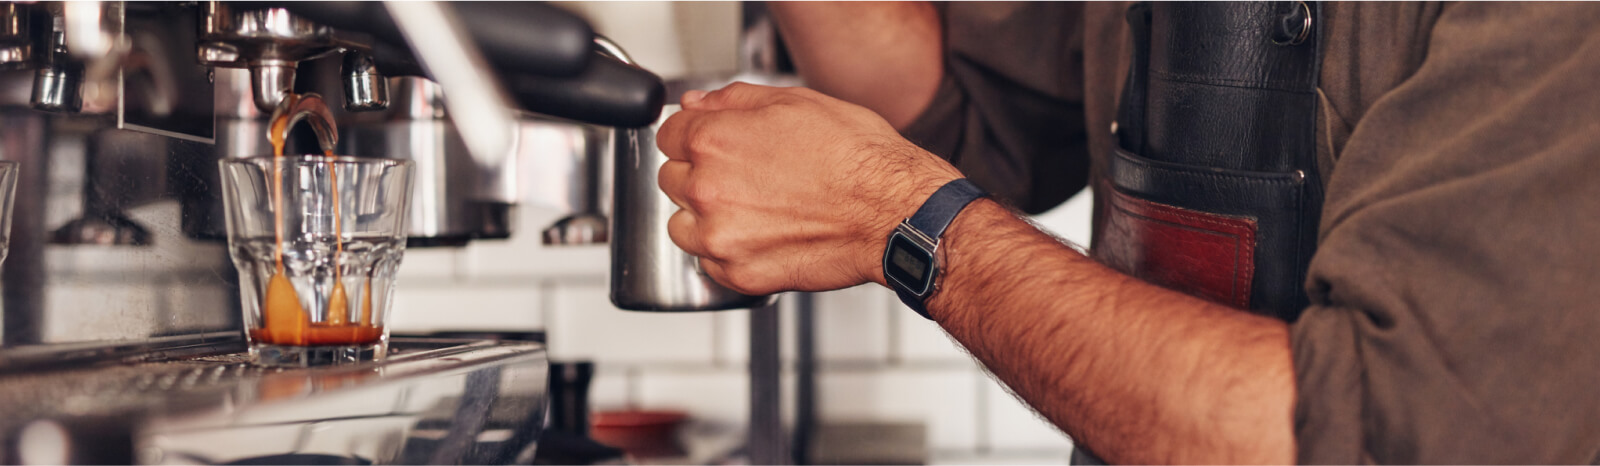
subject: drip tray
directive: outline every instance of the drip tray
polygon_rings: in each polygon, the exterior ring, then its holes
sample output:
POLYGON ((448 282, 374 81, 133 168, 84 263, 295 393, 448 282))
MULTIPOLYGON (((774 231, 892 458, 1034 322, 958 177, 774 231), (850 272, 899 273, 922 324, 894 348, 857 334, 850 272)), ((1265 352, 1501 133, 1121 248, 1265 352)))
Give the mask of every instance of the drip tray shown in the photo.
POLYGON ((319 368, 267 368, 248 364, 243 343, 236 333, 176 337, 123 346, 107 345, 0 351, 0 432, 0 463, 308 464, 439 463, 493 464, 531 460, 544 415, 547 366, 545 351, 540 343, 436 338, 391 338, 389 356, 383 361, 319 368))

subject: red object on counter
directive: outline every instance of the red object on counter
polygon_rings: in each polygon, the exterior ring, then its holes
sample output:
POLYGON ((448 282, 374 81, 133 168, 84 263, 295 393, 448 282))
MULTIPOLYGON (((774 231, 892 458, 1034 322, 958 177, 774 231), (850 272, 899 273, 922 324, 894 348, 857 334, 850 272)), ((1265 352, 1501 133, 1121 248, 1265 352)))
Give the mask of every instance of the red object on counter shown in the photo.
POLYGON ((665 410, 631 410, 625 411, 596 412, 591 417, 591 437, 601 443, 624 450, 630 456, 647 458, 684 456, 686 453, 677 437, 677 430, 687 418, 687 414, 681 411, 665 410))

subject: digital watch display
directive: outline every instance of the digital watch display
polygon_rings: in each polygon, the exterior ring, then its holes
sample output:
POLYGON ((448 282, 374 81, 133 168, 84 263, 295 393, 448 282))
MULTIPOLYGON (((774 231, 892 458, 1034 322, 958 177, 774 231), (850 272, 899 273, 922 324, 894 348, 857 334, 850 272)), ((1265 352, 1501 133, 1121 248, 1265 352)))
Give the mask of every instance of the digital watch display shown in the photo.
POLYGON ((934 192, 914 214, 897 225, 889 237, 883 256, 883 272, 887 283, 907 306, 926 318, 931 318, 926 309, 926 301, 936 291, 941 265, 937 259, 938 244, 946 229, 960 212, 970 203, 988 194, 969 180, 963 178, 951 181, 934 192))
POLYGON ((884 268, 886 278, 893 281, 910 293, 920 297, 927 295, 933 287, 935 256, 934 245, 915 237, 922 235, 914 231, 903 231, 910 226, 903 222, 892 235, 887 246, 884 268))

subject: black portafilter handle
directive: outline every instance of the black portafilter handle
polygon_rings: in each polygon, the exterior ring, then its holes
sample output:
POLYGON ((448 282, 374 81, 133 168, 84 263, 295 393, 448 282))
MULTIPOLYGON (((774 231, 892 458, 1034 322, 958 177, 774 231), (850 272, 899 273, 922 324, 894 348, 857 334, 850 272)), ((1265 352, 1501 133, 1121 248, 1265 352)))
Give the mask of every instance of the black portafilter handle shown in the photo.
MULTIPOLYGON (((653 124, 660 114, 666 99, 666 90, 663 80, 651 72, 595 52, 594 33, 582 19, 554 7, 532 3, 458 2, 446 4, 455 7, 489 60, 499 73, 501 80, 515 102, 523 110, 590 124, 628 128, 644 127, 653 124), (578 46, 570 42, 576 34, 581 34, 582 63, 576 70, 556 69, 539 63, 559 61, 564 64, 580 60, 568 60, 565 56, 578 46), (557 42, 563 60, 538 57, 542 50, 557 42), (534 37, 534 31, 548 26, 560 31, 556 40, 534 37), (528 18, 545 18, 529 22, 528 18)), ((379 71, 388 76, 429 76, 419 64, 381 2, 288 2, 275 4, 313 21, 333 27, 371 34, 375 40, 371 51, 379 71)))
POLYGON ((645 127, 654 123, 661 114, 666 97, 666 88, 661 78, 646 70, 597 54, 586 69, 577 76, 560 78, 525 74, 502 76, 502 81, 516 103, 525 110, 597 125, 631 128, 645 127))
MULTIPOLYGON (((518 107, 527 111, 598 125, 631 128, 652 125, 660 115, 667 95, 663 80, 647 70, 624 63, 614 58, 596 53, 585 70, 575 76, 555 77, 501 72, 500 79, 518 107)), ((380 42, 371 50, 378 70, 386 76, 429 76, 407 51, 380 42)))
MULTIPOLYGON (((586 21, 571 13, 546 4, 530 2, 445 2, 445 6, 453 8, 488 61, 498 69, 506 72, 558 76, 572 76, 583 72, 592 56, 594 31, 586 21)), ((361 32, 372 35, 378 42, 405 49, 407 42, 382 2, 336 1, 317 2, 250 2, 250 6, 281 7, 314 22, 342 30, 361 32)))

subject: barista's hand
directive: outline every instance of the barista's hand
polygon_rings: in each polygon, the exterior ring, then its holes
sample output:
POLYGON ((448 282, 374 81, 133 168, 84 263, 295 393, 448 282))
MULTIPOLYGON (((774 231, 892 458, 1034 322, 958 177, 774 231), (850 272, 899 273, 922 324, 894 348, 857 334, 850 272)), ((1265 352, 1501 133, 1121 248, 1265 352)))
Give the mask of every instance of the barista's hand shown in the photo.
POLYGON ((962 176, 954 167, 902 138, 884 119, 864 108, 803 88, 775 88, 739 83, 708 93, 693 90, 683 97, 683 109, 666 121, 659 130, 657 143, 670 160, 660 168, 659 186, 682 208, 669 219, 669 235, 678 246, 701 259, 701 265, 714 280, 741 292, 754 295, 787 290, 824 291, 871 281, 883 283, 881 260, 885 241, 896 224, 913 213, 940 185, 962 176))

